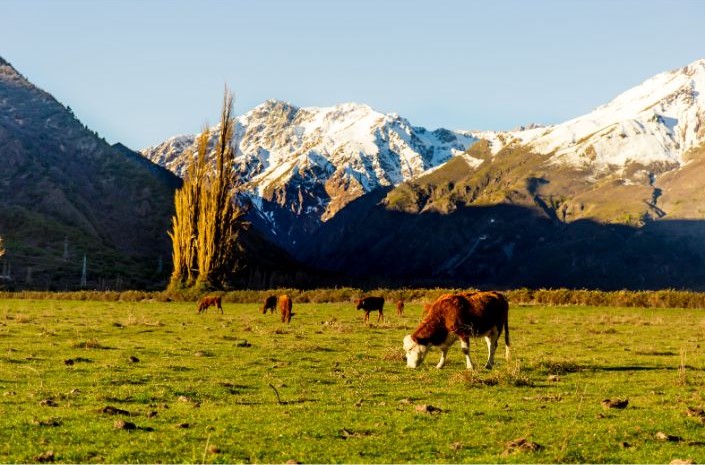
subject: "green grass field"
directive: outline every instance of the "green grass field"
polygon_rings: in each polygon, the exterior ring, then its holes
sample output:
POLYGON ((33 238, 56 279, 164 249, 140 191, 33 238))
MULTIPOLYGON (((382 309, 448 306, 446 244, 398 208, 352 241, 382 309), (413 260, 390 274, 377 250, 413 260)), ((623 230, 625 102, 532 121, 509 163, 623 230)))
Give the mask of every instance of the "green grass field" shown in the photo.
MULTIPOLYGON (((696 410, 705 408, 705 314, 701 310, 510 306, 513 361, 507 363, 501 355, 494 370, 467 371, 458 345, 450 349, 446 368, 437 371, 438 351, 432 351, 422 367, 414 371, 405 367, 400 340, 417 326, 422 304, 408 304, 405 317, 397 317, 389 307, 386 323, 366 326, 352 304, 295 304, 292 324, 284 326, 277 315, 261 315, 256 304, 224 304, 225 314, 196 315, 194 303, 1 300, 0 311, 0 462, 103 462, 118 463, 347 462, 384 463, 423 462, 511 462, 670 463, 674 458, 705 462, 705 415, 696 410), (629 399, 625 409, 603 408, 603 399, 629 399), (507 444, 521 437, 535 447, 511 447, 507 444)), ((483 340, 472 342, 473 361, 484 365, 487 350, 483 340)), ((502 337, 497 355, 504 353, 502 337)))

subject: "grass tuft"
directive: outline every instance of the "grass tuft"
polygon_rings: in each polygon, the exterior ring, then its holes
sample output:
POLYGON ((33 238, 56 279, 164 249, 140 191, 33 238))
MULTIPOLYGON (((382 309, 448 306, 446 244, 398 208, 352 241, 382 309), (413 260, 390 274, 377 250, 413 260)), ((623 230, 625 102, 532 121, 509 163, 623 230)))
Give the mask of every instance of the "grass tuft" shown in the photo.
POLYGON ((92 338, 84 341, 74 341, 70 343, 70 347, 76 349, 109 349, 109 347, 102 345, 96 338, 92 338))

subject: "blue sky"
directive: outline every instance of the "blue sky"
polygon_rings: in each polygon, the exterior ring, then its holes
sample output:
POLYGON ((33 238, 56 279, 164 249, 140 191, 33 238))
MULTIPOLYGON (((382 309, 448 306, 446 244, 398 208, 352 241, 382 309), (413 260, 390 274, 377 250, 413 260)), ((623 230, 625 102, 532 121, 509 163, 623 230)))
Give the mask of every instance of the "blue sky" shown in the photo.
POLYGON ((205 122, 216 122, 225 82, 236 94, 236 113, 243 113, 272 97, 300 106, 327 106, 345 102, 367 103, 378 111, 399 113, 419 127, 460 129, 507 129, 530 122, 557 123, 587 112, 655 74, 682 66, 705 56, 705 1, 603 0, 524 1, 306 0, 195 1, 121 0, 0 0, 0 54, 35 84, 53 94, 61 102, 70 106, 81 120, 111 142, 121 141, 135 150, 158 143, 173 135, 198 132, 205 122))

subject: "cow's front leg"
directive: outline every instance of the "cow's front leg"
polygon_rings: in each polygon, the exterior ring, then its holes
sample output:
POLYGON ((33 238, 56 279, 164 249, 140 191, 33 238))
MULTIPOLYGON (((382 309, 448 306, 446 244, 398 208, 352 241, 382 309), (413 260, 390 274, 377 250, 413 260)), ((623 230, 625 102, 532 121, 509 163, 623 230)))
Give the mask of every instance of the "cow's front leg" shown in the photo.
POLYGON ((466 367, 471 370, 474 369, 473 365, 471 361, 470 352, 469 338, 462 338, 460 339, 461 345, 461 349, 466 359, 466 367))
POLYGON ((448 350, 448 346, 440 346, 439 348, 441 352, 441 355, 440 360, 436 367, 438 369, 439 369, 443 368, 445 364, 446 356, 448 350))
POLYGON ((487 362, 485 366, 486 369, 492 369, 494 365, 494 360, 495 354, 497 347, 497 343, 499 335, 497 331, 495 330, 485 337, 488 348, 488 358, 487 362))

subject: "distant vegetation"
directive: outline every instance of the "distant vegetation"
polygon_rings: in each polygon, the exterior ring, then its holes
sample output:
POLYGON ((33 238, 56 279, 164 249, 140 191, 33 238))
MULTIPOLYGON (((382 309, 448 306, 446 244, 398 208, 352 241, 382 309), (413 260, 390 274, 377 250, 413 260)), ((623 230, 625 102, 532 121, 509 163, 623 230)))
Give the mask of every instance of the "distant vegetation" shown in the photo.
MULTIPOLYGON (((608 307, 671 308, 705 308, 705 293, 678 290, 634 291, 625 290, 613 291, 558 289, 524 289, 502 291, 508 298, 511 305, 585 306, 608 307)), ((299 289, 286 288, 267 290, 242 290, 219 292, 224 302, 231 303, 261 303, 269 295, 287 294, 297 303, 338 303, 351 302, 362 295, 382 295, 390 303, 399 299, 419 303, 433 301, 442 294, 472 290, 456 288, 418 288, 365 290, 357 288, 345 287, 341 288, 299 289)), ((195 301, 203 294, 202 289, 194 288, 189 289, 171 290, 154 292, 146 291, 91 291, 57 292, 28 291, 14 292, 0 292, 0 299, 28 299, 39 300, 44 299, 90 301, 123 301, 128 302, 151 301, 195 301)))

